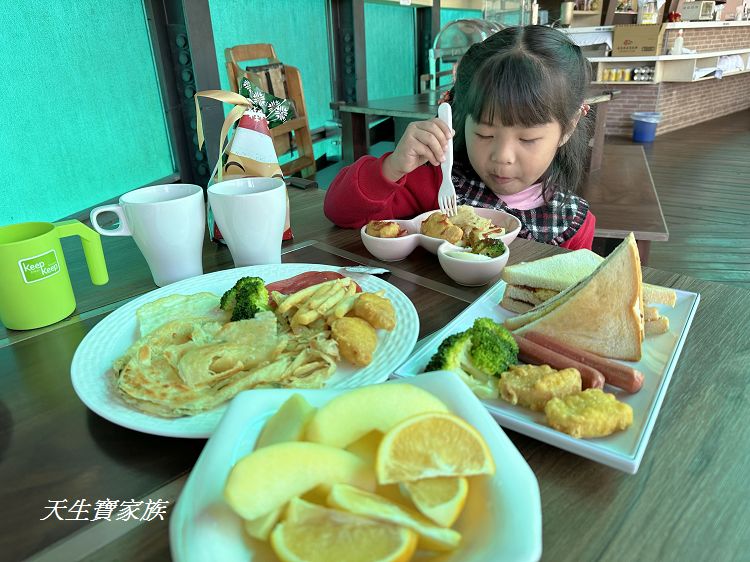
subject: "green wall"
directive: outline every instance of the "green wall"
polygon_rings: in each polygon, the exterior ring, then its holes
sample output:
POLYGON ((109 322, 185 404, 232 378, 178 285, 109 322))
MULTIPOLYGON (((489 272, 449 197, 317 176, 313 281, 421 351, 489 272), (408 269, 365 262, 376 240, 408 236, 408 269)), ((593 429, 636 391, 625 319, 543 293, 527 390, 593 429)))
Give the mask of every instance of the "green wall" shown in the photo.
POLYGON ((374 99, 413 94, 416 90, 415 25, 415 16, 414 9, 396 4, 391 5, 370 3, 365 3, 365 38, 368 99, 374 99))
POLYGON ((142 2, 138 0, 122 0, 112 3, 85 1, 59 3, 46 0, 6 0, 0 13, 0 77, 0 144, 3 148, 0 170, 3 185, 0 200, 0 224, 37 220, 56 220, 137 187, 170 175, 174 168, 142 2))
POLYGON ((231 89, 226 75, 224 49, 241 44, 272 43, 281 62, 300 68, 310 126, 314 130, 332 119, 332 111, 329 105, 332 99, 325 4, 325 0, 286 0, 282 2, 267 0, 209 0, 215 47, 222 88, 227 90, 231 89))

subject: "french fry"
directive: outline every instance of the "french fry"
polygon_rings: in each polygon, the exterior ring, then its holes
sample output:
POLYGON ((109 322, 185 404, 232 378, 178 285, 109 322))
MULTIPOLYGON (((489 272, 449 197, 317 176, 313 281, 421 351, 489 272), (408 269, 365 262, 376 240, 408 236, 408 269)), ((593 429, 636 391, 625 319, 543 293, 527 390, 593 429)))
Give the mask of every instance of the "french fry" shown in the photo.
POLYGON ((326 285, 322 285, 318 291, 317 291, 308 299, 305 302, 302 306, 306 305, 311 309, 315 310, 323 302, 333 293, 337 290, 338 284, 336 279, 335 282, 331 284, 326 285))
POLYGON ((320 317, 320 313, 316 310, 298 309, 297 313, 293 316, 293 320, 298 324, 303 326, 307 326, 320 317))
POLYGON ((360 297, 356 293, 347 297, 339 303, 337 305, 334 309, 333 312, 334 319, 342 318, 352 309, 356 301, 360 297))
POLYGON ((293 307, 306 300, 320 289, 324 285, 329 285, 334 284, 337 280, 333 280, 311 286, 290 295, 281 303, 277 309, 279 313, 284 313, 288 311, 293 307))
POLYGON ((329 298, 322 302, 316 309, 323 315, 329 310, 336 306, 340 301, 346 297, 346 288, 341 288, 329 296, 329 298))

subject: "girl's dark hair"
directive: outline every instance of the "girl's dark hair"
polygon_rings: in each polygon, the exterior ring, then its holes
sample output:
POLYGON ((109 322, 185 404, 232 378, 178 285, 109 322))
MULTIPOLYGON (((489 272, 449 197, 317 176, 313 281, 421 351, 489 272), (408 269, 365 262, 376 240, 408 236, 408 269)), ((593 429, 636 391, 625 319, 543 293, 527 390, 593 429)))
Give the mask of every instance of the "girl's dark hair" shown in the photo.
MULTIPOLYGON (((590 75, 590 65, 577 46, 563 32, 543 26, 507 27, 480 43, 473 45, 462 58, 458 66, 452 101, 453 123, 456 134, 454 141, 456 156, 467 162, 465 131, 465 122, 469 115, 476 122, 494 123, 497 119, 505 126, 531 126, 557 121, 562 126, 563 134, 570 133, 571 124, 581 109, 590 75)), ((549 199, 555 191, 570 192, 575 191, 582 177, 588 149, 589 127, 587 118, 582 115, 570 138, 558 151, 542 179, 544 199, 549 199)))

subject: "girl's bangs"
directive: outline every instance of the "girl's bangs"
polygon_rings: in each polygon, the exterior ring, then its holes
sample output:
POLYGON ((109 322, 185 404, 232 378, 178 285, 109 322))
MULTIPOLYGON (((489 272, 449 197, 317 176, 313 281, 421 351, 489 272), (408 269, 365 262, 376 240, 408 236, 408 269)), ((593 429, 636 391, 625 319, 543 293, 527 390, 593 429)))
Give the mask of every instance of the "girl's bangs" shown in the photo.
POLYGON ((516 51, 492 57, 485 62, 475 76, 467 98, 467 112, 476 123, 494 124, 498 122, 507 127, 518 126, 528 127, 560 120, 565 111, 561 87, 539 61, 516 51))

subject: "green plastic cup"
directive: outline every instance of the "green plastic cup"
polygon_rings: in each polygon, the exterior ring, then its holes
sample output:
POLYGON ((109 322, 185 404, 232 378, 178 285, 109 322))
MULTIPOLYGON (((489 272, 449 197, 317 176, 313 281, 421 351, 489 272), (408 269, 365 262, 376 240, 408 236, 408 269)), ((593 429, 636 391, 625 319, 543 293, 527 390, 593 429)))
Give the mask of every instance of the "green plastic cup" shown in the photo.
POLYGON ((32 222, 0 227, 0 316, 0 320, 8 328, 18 330, 28 330, 50 325, 67 317, 75 310, 76 303, 67 267, 59 238, 76 235, 80 237, 92 282, 97 285, 106 284, 109 280, 99 234, 75 219, 56 223, 32 222))

